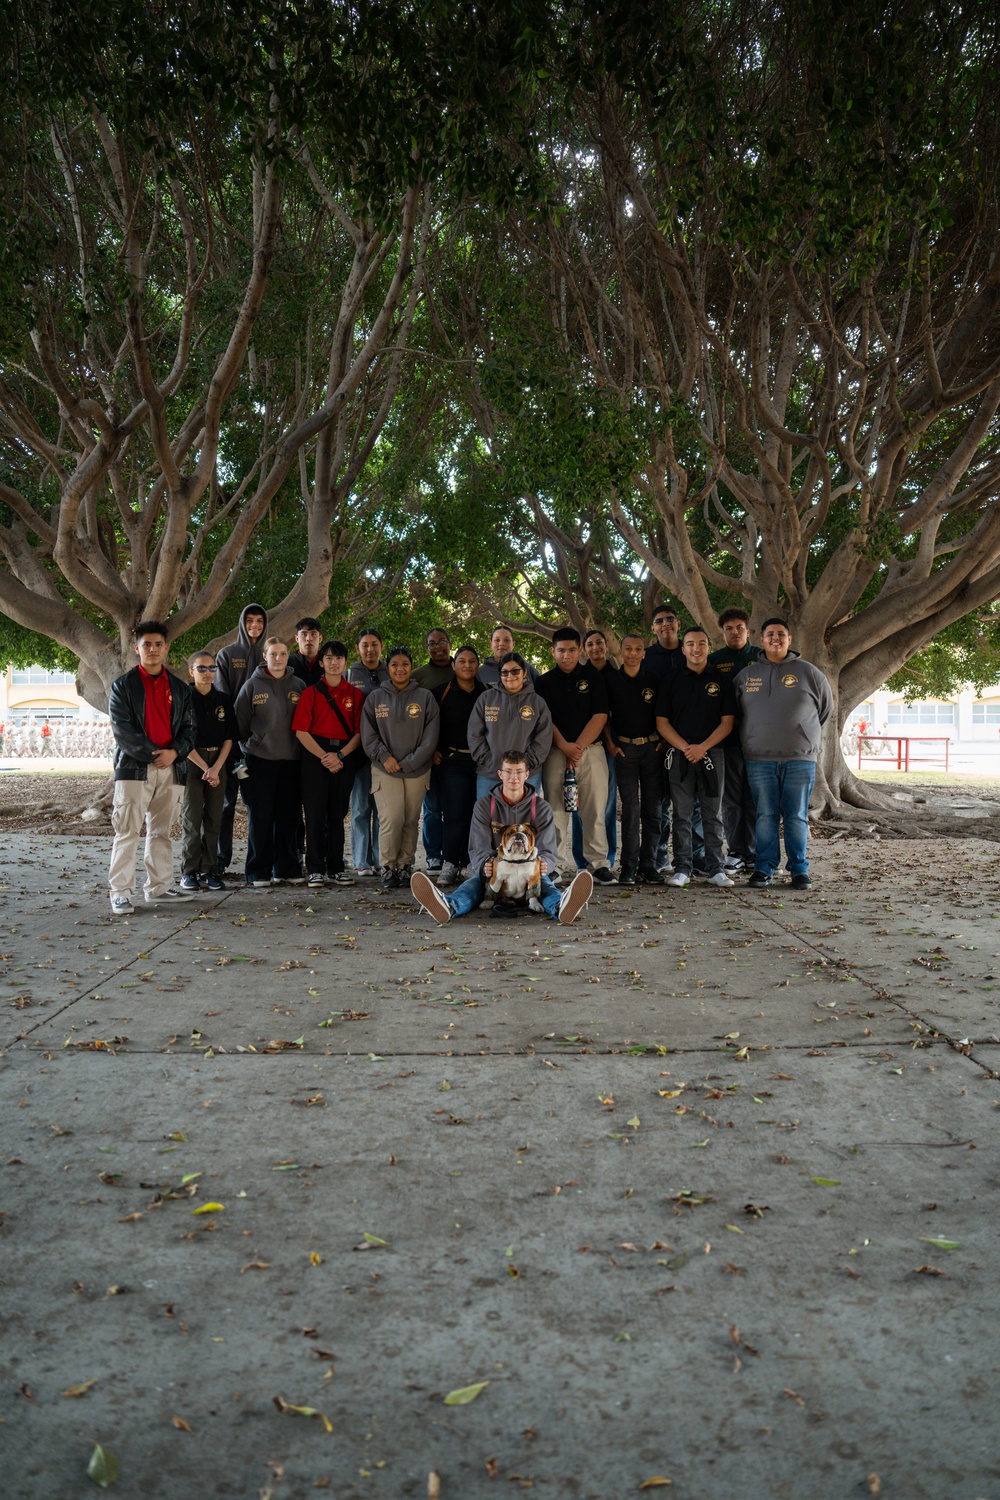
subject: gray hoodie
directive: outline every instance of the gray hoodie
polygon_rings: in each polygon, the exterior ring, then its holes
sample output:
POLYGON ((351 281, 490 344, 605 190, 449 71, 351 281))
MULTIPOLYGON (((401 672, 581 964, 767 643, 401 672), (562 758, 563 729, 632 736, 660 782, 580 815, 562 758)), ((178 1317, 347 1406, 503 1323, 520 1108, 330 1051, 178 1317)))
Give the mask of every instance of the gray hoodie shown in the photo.
POLYGON ((821 745, 822 727, 833 710, 833 699, 828 680, 815 665, 789 654, 783 661, 773 664, 763 656, 742 669, 735 678, 734 684, 741 715, 739 725, 746 760, 764 761, 817 760, 821 745))
POLYGON ((365 756, 384 770, 385 758, 394 757, 401 765, 401 771, 385 773, 400 777, 421 777, 430 769, 438 738, 439 706, 430 691, 411 683, 402 692, 390 684, 380 685, 366 695, 362 710, 361 738, 365 756))
POLYGON ((502 786, 499 780, 491 792, 478 799, 474 807, 469 837, 470 870, 482 875, 484 863, 494 858, 502 829, 511 824, 530 823, 535 829, 538 858, 546 862, 550 879, 557 866, 557 834, 551 807, 543 797, 526 786, 525 795, 519 803, 512 805, 504 802, 502 786))
POLYGON ((272 761, 290 761, 300 759, 301 747, 290 727, 295 707, 305 689, 305 684, 287 669, 282 679, 272 676, 265 666, 259 666, 243 687, 236 698, 235 709, 241 745, 245 754, 272 761))
POLYGON ((221 649, 216 656, 217 670, 215 685, 218 690, 228 694, 235 700, 247 680, 263 662, 263 644, 267 636, 267 611, 259 604, 251 602, 245 606, 240 615, 236 642, 221 649), (252 643, 246 631, 245 623, 246 615, 251 612, 264 615, 264 627, 256 641, 252 643))
POLYGON ((526 688, 514 695, 502 687, 489 689, 476 700, 469 720, 468 737, 469 745, 479 775, 490 776, 497 775, 504 753, 513 749, 527 753, 529 773, 534 772, 546 759, 552 744, 552 719, 548 706, 538 694, 526 688))

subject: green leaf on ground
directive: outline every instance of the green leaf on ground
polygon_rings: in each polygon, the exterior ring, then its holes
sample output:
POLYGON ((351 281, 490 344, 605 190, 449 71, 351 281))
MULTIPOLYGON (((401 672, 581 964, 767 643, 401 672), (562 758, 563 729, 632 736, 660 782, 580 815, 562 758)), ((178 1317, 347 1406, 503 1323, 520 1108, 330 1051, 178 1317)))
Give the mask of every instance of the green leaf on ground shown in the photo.
POLYGON ((476 1399, 491 1381, 487 1380, 464 1387, 453 1389, 444 1398, 444 1404, 451 1406, 458 1406, 468 1404, 476 1399))
POLYGON ((917 1238, 922 1242, 930 1243, 937 1248, 944 1250, 953 1250, 959 1248, 960 1242, 953 1241, 940 1238, 922 1236, 917 1238))
POLYGON ((120 1466, 117 1458, 110 1450, 97 1443, 95 1446, 88 1465, 87 1472, 89 1478, 101 1487, 106 1487, 118 1479, 120 1472, 120 1466))

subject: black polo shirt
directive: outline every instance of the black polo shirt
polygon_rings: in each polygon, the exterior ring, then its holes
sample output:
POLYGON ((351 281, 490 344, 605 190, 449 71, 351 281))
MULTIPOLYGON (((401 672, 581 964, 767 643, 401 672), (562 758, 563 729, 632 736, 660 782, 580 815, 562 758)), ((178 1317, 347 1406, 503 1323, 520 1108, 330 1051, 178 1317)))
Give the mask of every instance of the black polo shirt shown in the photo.
POLYGON ((659 684, 656 678, 641 668, 633 678, 622 670, 606 677, 605 681, 609 704, 611 734, 616 741, 621 734, 632 740, 657 735, 656 719, 659 684))
POLYGON ((287 665, 290 672, 297 677, 307 686, 314 686, 324 675, 323 665, 318 655, 310 661, 302 652, 296 651, 289 656, 287 665))
POLYGON ((647 648, 641 669, 660 681, 664 681, 687 665, 681 646, 668 650, 661 646, 657 640, 647 648))
POLYGON ((691 744, 700 744, 718 728, 723 717, 736 714, 736 701, 732 682, 709 665, 699 674, 685 664, 684 669, 675 673, 660 686, 656 713, 668 720, 674 730, 691 744))
POLYGON ((535 690, 549 708, 554 726, 567 741, 574 743, 595 714, 608 714, 609 706, 605 680, 608 674, 596 672, 588 662, 586 666, 578 664, 571 672, 565 672, 557 666, 539 677, 535 690))
POLYGON ((192 689, 191 694, 194 710, 196 729, 195 747, 220 747, 227 738, 234 742, 239 738, 232 698, 213 686, 207 695, 192 689))

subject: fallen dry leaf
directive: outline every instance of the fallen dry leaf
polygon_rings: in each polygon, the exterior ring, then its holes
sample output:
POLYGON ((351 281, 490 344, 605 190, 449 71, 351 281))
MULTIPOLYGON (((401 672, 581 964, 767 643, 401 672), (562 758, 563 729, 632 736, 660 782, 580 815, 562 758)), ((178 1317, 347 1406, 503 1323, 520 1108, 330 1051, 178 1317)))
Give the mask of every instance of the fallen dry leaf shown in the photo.
POLYGON ((440 1494, 440 1475, 436 1470, 429 1473, 427 1484, 427 1494, 428 1500, 439 1500, 440 1494))
POLYGON ((241 1266, 240 1275, 249 1270, 261 1270, 268 1269, 270 1264, 259 1260, 253 1260, 241 1266))
POLYGON ((77 1398, 82 1396, 90 1390, 98 1383, 97 1377, 82 1383, 68 1388, 61 1393, 63 1397, 70 1398, 77 1398))
POLYGON ((639 1491, 672 1485, 672 1480, 664 1476, 654 1475, 642 1482, 638 1487, 639 1491))
POLYGON ((172 1425, 178 1430, 188 1432, 192 1432, 193 1430, 189 1423, 175 1413, 171 1418, 172 1425))

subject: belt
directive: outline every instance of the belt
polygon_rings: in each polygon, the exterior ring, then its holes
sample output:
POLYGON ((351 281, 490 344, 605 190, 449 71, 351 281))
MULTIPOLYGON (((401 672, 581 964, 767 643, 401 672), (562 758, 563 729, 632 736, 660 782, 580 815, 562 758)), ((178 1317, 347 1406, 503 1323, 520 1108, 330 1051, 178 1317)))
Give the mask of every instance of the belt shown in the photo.
POLYGON ((467 748, 464 749, 460 747, 445 747, 452 753, 471 755, 471 750, 467 748))
POLYGON ((619 743, 635 746, 641 746, 654 743, 660 738, 656 735, 630 738, 623 735, 618 735, 617 739, 619 743))
POLYGON ((219 746, 195 746, 199 753, 206 754, 216 754, 220 748, 219 746))

